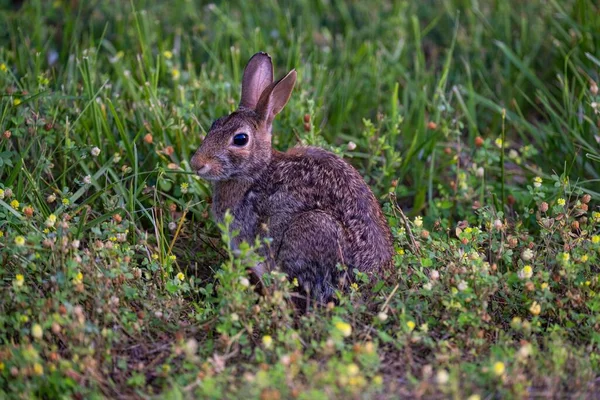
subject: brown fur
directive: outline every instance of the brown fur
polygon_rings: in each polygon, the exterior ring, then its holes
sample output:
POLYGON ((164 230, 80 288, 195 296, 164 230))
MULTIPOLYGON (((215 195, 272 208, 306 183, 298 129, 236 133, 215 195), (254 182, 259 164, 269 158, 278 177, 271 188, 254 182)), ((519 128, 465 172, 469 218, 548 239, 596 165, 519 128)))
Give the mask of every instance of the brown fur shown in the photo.
POLYGON ((376 199, 358 172, 344 160, 322 149, 313 147, 295 147, 284 153, 271 149, 271 126, 273 118, 287 103, 295 82, 296 75, 294 70, 277 82, 273 82, 270 56, 259 52, 249 62, 245 70, 240 108, 234 113, 215 122, 190 163, 200 176, 213 182, 213 216, 219 222, 227 209, 234 215, 234 228, 240 231, 235 244, 245 241, 252 243, 256 237, 272 237, 271 246, 261 248, 270 269, 276 267, 293 277, 318 301, 328 301, 340 283, 344 286, 347 281, 336 265, 340 264, 370 274, 376 274, 391 264, 393 249, 391 233, 376 199), (245 132, 249 137, 248 145, 241 147, 232 144, 232 136, 245 132))

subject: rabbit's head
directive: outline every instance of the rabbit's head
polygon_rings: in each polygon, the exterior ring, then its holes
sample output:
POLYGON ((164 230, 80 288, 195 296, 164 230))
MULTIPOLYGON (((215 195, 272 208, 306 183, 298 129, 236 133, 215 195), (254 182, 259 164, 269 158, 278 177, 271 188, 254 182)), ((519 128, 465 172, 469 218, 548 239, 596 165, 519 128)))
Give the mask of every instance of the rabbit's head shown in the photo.
POLYGON ((232 179, 245 180, 253 180, 269 164, 271 157, 271 132, 273 118, 281 111, 288 101, 296 80, 296 73, 294 69, 275 83, 273 79, 273 68, 270 56, 265 53, 257 53, 249 60, 243 75, 241 99, 238 109, 230 115, 218 119, 214 122, 202 144, 191 159, 191 167, 202 178, 213 181, 223 181, 232 179))

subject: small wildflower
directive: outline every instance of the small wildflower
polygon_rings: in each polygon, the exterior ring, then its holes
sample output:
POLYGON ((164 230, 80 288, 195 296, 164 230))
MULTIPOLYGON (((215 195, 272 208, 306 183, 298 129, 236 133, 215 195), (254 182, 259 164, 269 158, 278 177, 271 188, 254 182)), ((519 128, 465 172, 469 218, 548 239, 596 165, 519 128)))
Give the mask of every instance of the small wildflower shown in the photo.
POLYGON ((84 184, 91 184, 92 180, 90 175, 86 175, 83 180, 84 184))
POLYGON ((5 195, 5 193, 3 189, 0 189, 0 200, 4 199, 5 195))
POLYGON ((250 284, 249 280, 245 277, 240 277, 240 284, 244 287, 249 287, 250 285, 250 284))
POLYGON ((536 176, 533 180, 533 184, 535 188, 540 188, 542 186, 542 182, 543 182, 542 178, 538 176, 536 176))
POLYGON ((442 369, 443 370, 438 371, 436 375, 436 382, 440 385, 444 385, 448 383, 450 377, 447 371, 442 369))
POLYGON ((20 204, 18 200, 15 199, 10 202, 10 205, 13 209, 18 210, 20 204))
POLYGON ((171 71, 172 79, 176 81, 177 80, 179 79, 181 74, 179 70, 180 69, 174 68, 171 71))
POLYGON ((4 232, 2 231, 0 231, 0 238, 4 237, 4 232))
POLYGON ((440 274, 439 274, 438 270, 431 270, 429 275, 432 280, 438 280, 440 278, 440 274))
POLYGON ((298 279, 295 276, 292 282, 292 286, 294 287, 298 287, 299 285, 298 279))
POLYGON ((542 290, 544 290, 548 288, 548 283, 544 282, 545 283, 542 283, 540 287, 541 287, 542 290))
POLYGON ((560 263, 566 264, 570 259, 570 254, 566 252, 561 252, 563 253, 559 253, 559 254, 557 257, 560 263))
POLYGON ((54 227, 55 224, 57 219, 56 215, 52 214, 50 214, 47 219, 46 218, 45 225, 49 228, 54 227))
POLYGON ((560 198, 557 200, 557 204, 560 206, 564 206, 566 204, 566 200, 564 198, 560 198))
POLYGON ((518 275, 520 279, 530 279, 533 275, 533 270, 531 266, 532 265, 526 265, 519 271, 518 275))
POLYGON ((177 228, 177 224, 175 222, 171 221, 168 225, 168 229, 172 231, 176 229, 177 228))
POLYGON ((541 311, 541 305, 536 301, 534 301, 531 305, 529 309, 530 313, 535 316, 539 315, 541 311))
POLYGON ((16 274, 14 282, 17 287, 22 287, 24 283, 24 276, 21 274, 16 274))
POLYGON ((16 106, 20 105, 22 101, 20 100, 22 99, 16 98, 13 101, 13 105, 16 106))
POLYGON ((416 325, 414 321, 411 320, 411 321, 406 322, 406 325, 409 331, 412 332, 414 329, 416 325))
POLYGON ((31 332, 32 336, 36 339, 41 339, 43 336, 43 332, 42 327, 38 324, 34 324, 32 327, 31 332))
POLYGON ((145 143, 150 144, 154 143, 153 142, 153 138, 152 134, 149 133, 145 135, 143 139, 145 143))
POLYGON ((38 363, 34 363, 33 368, 33 370, 34 374, 39 376, 43 375, 44 371, 43 367, 42 365, 38 363))
POLYGON ((152 257, 153 260, 157 260, 159 259, 159 255, 157 253, 153 253, 151 257, 152 257))
POLYGON ((430 282, 428 282, 423 285, 423 289, 424 289, 428 291, 432 290, 433 286, 434 285, 430 282))
POLYGON ((352 363, 348 365, 347 370, 349 376, 356 376, 358 375, 360 371, 359 366, 354 363, 352 363))
POLYGON ((79 271, 75 277, 74 279, 73 277, 72 283, 76 285, 81 284, 83 281, 83 276, 82 272, 79 271))
POLYGON ((355 150, 357 146, 355 142, 349 141, 351 142, 348 142, 347 146, 347 150, 350 151, 351 151, 355 150))
POLYGON ((540 212, 544 212, 544 213, 548 211, 549 207, 548 203, 546 202, 542 202, 539 207, 540 212))
POLYGON ((495 140, 495 145, 500 148, 502 147, 503 143, 502 137, 501 139, 500 137, 495 140))
POLYGON ((262 342, 263 344, 266 349, 270 349, 272 347, 273 341, 272 337, 269 335, 265 335, 264 337, 263 335, 262 342))
POLYGON ((598 235, 593 235, 591 238, 591 242, 594 244, 596 244, 600 243, 600 236, 598 235))
POLYGON ((49 195, 46 199, 47 202, 51 204, 55 202, 56 200, 56 195, 54 194, 50 194, 52 195, 49 195))
POLYGON ((0 72, 6 72, 7 70, 8 69, 6 64, 4 63, 0 63, 0 72))
POLYGON ((468 283, 466 281, 462 280, 458 285, 457 287, 459 291, 463 291, 467 289, 468 287, 468 283))
POLYGON ((593 213, 592 211, 592 217, 595 223, 596 222, 600 222, 600 212, 598 212, 594 211, 593 213))
POLYGON ((15 237, 14 242, 18 247, 21 247, 25 245, 25 239, 24 237, 19 235, 15 237))
POLYGON ((414 223, 416 227, 421 227, 423 224, 423 220, 421 216, 416 216, 414 220, 414 223))
POLYGON ((181 191, 184 194, 188 193, 189 188, 189 184, 184 182, 180 185, 181 191))
POLYGON ((169 258, 170 261, 174 261, 178 258, 174 255, 170 255, 169 258))
POLYGON ((400 255, 404 255, 405 253, 404 249, 400 248, 397 250, 397 254, 400 255))
POLYGON ((493 371, 496 376, 501 376, 504 374, 505 370, 505 366, 503 362, 495 362, 493 366, 493 371))
POLYGON ((475 176, 478 178, 483 178, 485 174, 485 171, 483 167, 478 167, 475 172, 475 176))
POLYGON ((494 228, 499 231, 502 230, 503 226, 503 224, 501 220, 500 219, 496 219, 494 222, 494 228))
POLYGON ((93 147, 91 150, 91 155, 94 157, 100 156, 99 155, 101 151, 98 147, 93 147))
POLYGON ((34 210, 31 206, 26 206, 28 207, 24 207, 23 210, 24 215, 29 218, 33 216, 34 210))
POLYGON ((177 280, 181 281, 180 282, 184 280, 185 279, 185 275, 181 272, 179 272, 176 276, 177 280))
POLYGON ((62 204, 66 206, 70 204, 70 200, 67 198, 63 198, 61 202, 62 202, 62 204))
POLYGON ((534 256, 534 252, 531 249, 527 248, 523 250, 521 254, 521 259, 526 262, 532 260, 534 256))
POLYGON ((481 399, 480 395, 476 394, 474 394, 470 395, 467 399, 468 400, 481 400, 481 399))
POLYGON ((113 156, 113 161, 114 163, 118 163, 121 159, 121 155, 119 153, 115 153, 113 156))
POLYGON ((359 289, 359 287, 357 283, 355 282, 353 282, 350 286, 353 291, 358 291, 359 289))
POLYGON ((166 49, 163 53, 163 57, 167 59, 171 59, 173 57, 173 53, 171 51, 167 50, 166 49))
POLYGON ((588 261, 589 258, 587 254, 585 254, 581 256, 580 261, 584 263, 588 261))
POLYGON ((386 321, 388 319, 388 315, 387 313, 382 311, 378 313, 377 318, 382 322, 386 321))
POLYGON ((351 325, 347 323, 342 321, 339 321, 335 323, 335 328, 339 331, 341 332, 344 337, 348 337, 352 334, 352 329, 351 325))

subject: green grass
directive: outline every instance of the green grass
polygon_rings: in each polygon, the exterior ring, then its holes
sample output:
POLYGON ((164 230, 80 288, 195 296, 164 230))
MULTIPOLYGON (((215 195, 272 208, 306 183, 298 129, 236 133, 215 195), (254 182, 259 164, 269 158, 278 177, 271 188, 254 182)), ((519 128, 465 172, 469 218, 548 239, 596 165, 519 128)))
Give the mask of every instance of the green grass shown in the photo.
POLYGON ((26 0, 19 10, 0 0, 0 347, 0 394, 13 398, 103 397, 236 398, 393 398, 400 396, 471 398, 586 396, 598 391, 600 328, 600 210, 600 9, 594 0, 538 1, 382 1, 301 0, 296 2, 98 1, 91 2, 26 0), (271 53, 278 77, 296 67, 299 81, 289 104, 275 122, 274 147, 284 150, 298 143, 322 146, 345 157, 358 168, 381 201, 395 237, 397 270, 375 283, 358 276, 358 284, 332 304, 298 316, 288 300, 294 284, 275 272, 268 279, 268 295, 260 297, 246 283, 245 268, 256 263, 255 244, 235 253, 227 246, 234 232, 209 220, 210 186, 189 171, 189 160, 214 119, 234 110, 238 103, 242 69, 251 55, 260 50, 271 53))

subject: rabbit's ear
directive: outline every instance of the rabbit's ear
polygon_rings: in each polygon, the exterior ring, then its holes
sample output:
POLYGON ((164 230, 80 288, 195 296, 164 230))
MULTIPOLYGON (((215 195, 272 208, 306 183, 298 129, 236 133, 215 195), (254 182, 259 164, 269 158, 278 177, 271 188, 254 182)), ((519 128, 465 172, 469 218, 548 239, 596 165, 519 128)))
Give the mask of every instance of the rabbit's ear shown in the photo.
POLYGON ((273 68, 270 56, 267 53, 259 52, 252 57, 245 68, 242 83, 242 89, 240 107, 255 109, 262 93, 268 87, 273 83, 273 68))
POLYGON ((256 111, 265 119, 268 124, 271 124, 275 116, 282 110, 289 100, 296 81, 297 75, 295 68, 274 84, 265 90, 260 99, 256 108, 256 111))

